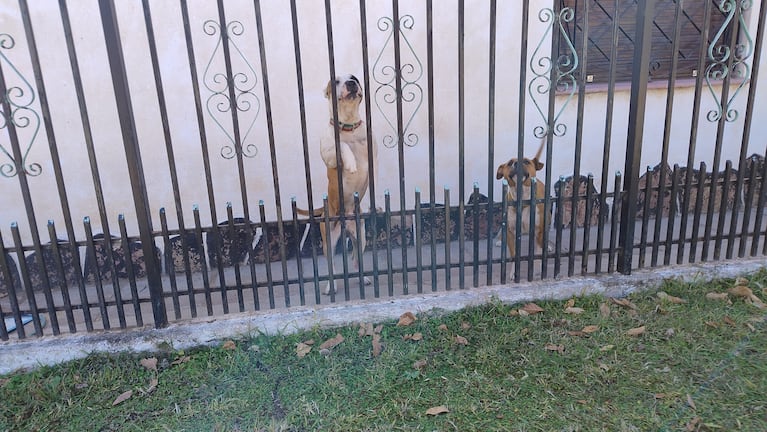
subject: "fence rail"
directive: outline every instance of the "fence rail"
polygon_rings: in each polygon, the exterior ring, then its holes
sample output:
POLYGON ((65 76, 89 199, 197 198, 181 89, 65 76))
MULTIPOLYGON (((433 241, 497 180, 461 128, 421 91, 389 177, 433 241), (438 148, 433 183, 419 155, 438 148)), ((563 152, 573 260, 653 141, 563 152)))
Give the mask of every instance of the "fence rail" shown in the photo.
MULTIPOLYGON (((35 10, 22 0, 7 30, 0 29, 0 84, 4 164, 0 167, 6 203, 9 230, 0 229, 0 339, 167 325, 187 318, 406 295, 636 269, 767 254, 767 223, 764 219, 767 164, 751 139, 766 127, 753 121, 762 107, 756 96, 766 7, 747 0, 709 1, 696 3, 636 1, 635 26, 628 25, 622 1, 555 2, 535 11, 528 0, 512 5, 491 0, 457 0, 451 7, 456 21, 445 29, 445 16, 435 14, 433 2, 373 4, 326 0, 320 7, 291 3, 289 13, 257 0, 250 5, 220 1, 208 4, 141 1, 131 5, 99 0, 97 11, 66 0, 35 10), (378 147, 381 169, 369 157, 370 187, 344 216, 314 215, 314 210, 328 208, 320 161, 313 142, 327 126, 327 108, 321 108, 322 129, 312 127, 313 106, 324 105, 307 92, 307 82, 337 75, 336 65, 360 63, 368 148, 378 147), (617 36, 632 27, 633 69, 625 92, 612 65, 597 98, 589 84, 590 16, 596 6, 602 18, 621 17, 600 28, 600 53, 618 58, 617 36), (653 41, 665 40, 674 54, 687 14, 700 21, 697 77, 680 82, 675 54, 663 90, 651 86, 653 41), (546 155, 537 178, 526 182, 521 173, 502 181, 493 176, 499 163, 528 156, 539 139, 546 155), (334 220, 367 231, 365 237, 333 245, 340 265, 331 266, 322 250, 320 223, 334 220), (82 14, 98 21, 104 54, 83 55, 82 14), (674 10, 674 23, 664 14, 662 39, 652 36, 658 7, 674 10), (543 219, 542 247, 521 228, 505 236, 508 227, 534 226, 543 219), (110 80, 94 80, 82 64, 98 61, 110 80), (41 29, 55 15, 63 38, 41 29), (449 60, 439 48, 449 36, 455 44, 449 60), (84 192, 95 211, 79 205, 84 192), (99 129, 104 122, 111 131, 111 142, 99 129), (453 103, 445 103, 445 88, 452 88, 453 103), (321 292, 328 281, 336 288, 327 296, 321 292), (619 118, 618 110, 626 110, 625 130, 619 118), (111 121, 95 121, 112 109, 111 121), (311 217, 298 216, 305 202, 311 217), (114 153, 126 169, 113 167, 114 153), (98 95, 103 92, 114 94, 106 103, 98 95), (82 142, 77 156, 70 141, 82 142), (203 200, 188 206, 190 194, 203 200), (50 54, 58 42, 67 49, 50 54), (603 46, 612 31, 613 47, 603 46), (90 185, 72 176, 89 176, 90 185)), ((329 110, 332 124, 339 123, 336 102, 329 110)), ((334 141, 340 158, 339 132, 334 141)))

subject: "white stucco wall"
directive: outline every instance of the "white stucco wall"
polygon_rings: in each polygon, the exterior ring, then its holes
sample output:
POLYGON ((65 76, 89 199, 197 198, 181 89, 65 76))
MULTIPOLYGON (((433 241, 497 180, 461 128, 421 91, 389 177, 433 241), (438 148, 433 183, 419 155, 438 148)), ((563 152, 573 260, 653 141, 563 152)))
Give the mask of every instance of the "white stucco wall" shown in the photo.
MULTIPOLYGON (((521 1, 500 1, 497 9, 494 160, 488 161, 488 120, 489 1, 467 0, 465 11, 465 185, 468 196, 475 181, 484 193, 497 165, 517 153, 520 71, 521 1)), ((58 4, 52 1, 30 2, 31 16, 51 113, 52 130, 60 156, 68 199, 78 237, 82 236, 82 218, 90 215, 96 233, 102 229, 58 4)), ((111 232, 117 233, 117 214, 125 213, 130 233, 135 233, 134 208, 98 9, 97 0, 68 1, 68 5, 111 232)), ((198 123, 178 2, 150 1, 185 223, 192 224, 192 205, 199 204, 203 225, 211 224, 198 123)), ((291 195, 303 208, 307 204, 295 61, 289 3, 285 1, 261 1, 279 190, 285 215, 289 216, 291 195)), ((170 227, 176 226, 175 206, 141 2, 117 0, 119 21, 147 187, 155 228, 159 228, 158 208, 167 208, 170 227)), ((441 202, 442 186, 451 187, 453 204, 458 200, 458 9, 456 0, 434 1, 434 59, 435 153, 437 196, 441 202)), ((324 166, 318 156, 317 142, 327 125, 327 107, 323 91, 329 75, 324 1, 298 0, 298 13, 311 173, 315 205, 320 205, 325 182, 324 166)), ((257 156, 244 159, 245 181, 251 219, 258 220, 258 200, 264 200, 269 219, 275 219, 275 198, 256 23, 252 0, 226 0, 226 21, 239 20, 245 32, 233 40, 254 70, 258 81, 253 91, 262 105, 246 142, 256 144, 257 156)), ((425 1, 400 2, 400 16, 412 15, 413 27, 404 31, 424 72, 417 82, 423 92, 423 101, 407 131, 418 135, 418 144, 404 149, 407 204, 412 205, 415 187, 428 199, 429 176, 428 159, 426 20, 425 1)), ((353 73, 378 88, 373 77, 363 77, 358 0, 331 1, 336 72, 353 73)), ((42 164, 42 174, 29 178, 32 201, 43 240, 48 241, 45 221, 54 220, 62 237, 63 220, 46 133, 42 128, 31 148, 28 161, 42 164)), ((236 217, 243 213, 236 159, 223 159, 218 152, 228 142, 206 111, 204 118, 218 221, 226 218, 226 203, 231 201, 236 217)), ((210 93, 202 83, 210 58, 211 70, 224 72, 223 56, 215 52, 217 39, 203 31, 206 20, 219 20, 215 1, 190 0, 189 12, 203 106, 210 93)), ((607 93, 588 91, 585 104, 581 173, 601 174, 607 93)), ((35 85, 27 44, 17 2, 0 1, 0 32, 12 36, 16 46, 2 51, 23 76, 35 85)), ((669 162, 686 165, 694 87, 682 86, 676 89, 669 162)), ((649 89, 642 166, 658 164, 665 116, 666 88, 649 89)), ((24 238, 29 240, 29 226, 17 177, 0 178, 0 231, 9 243, 9 223, 17 220, 24 238)), ((393 66, 393 47, 385 46, 388 33, 378 30, 378 20, 392 15, 390 0, 366 1, 370 69, 382 51, 381 62, 393 66)), ((572 174, 576 133, 577 97, 570 102, 560 119, 569 128, 566 136, 554 138, 552 177, 572 174)), ((621 85, 615 95, 609 185, 613 173, 624 168, 629 90, 621 85)), ((380 146, 377 205, 383 206, 383 190, 390 189, 394 209, 400 204, 398 150, 380 146)), ((714 105, 707 91, 703 96, 695 162, 712 160, 717 126, 705 120, 705 113, 714 105)), ((757 96, 749 153, 763 153, 767 104, 757 96)), ((725 130, 722 160, 738 158, 744 114, 725 130)), ((538 18, 538 11, 552 2, 533 0, 531 5, 528 61, 546 29, 538 18)), ((538 143, 532 130, 543 123, 528 97, 526 101, 526 153, 533 153, 538 143)), ((384 116, 373 103, 373 128, 379 142, 390 131, 384 116)), ((402 39, 402 63, 420 66, 402 39)), ((9 86, 22 84, 5 62, 2 67, 9 86)), ((759 6, 755 4, 749 16, 751 33, 755 34, 759 6)), ((748 86, 734 102, 739 112, 744 113, 748 86)), ((256 110, 240 114, 240 125, 248 125, 256 110)), ((235 71, 247 71, 233 51, 235 71)), ((4 128, 0 142, 8 150, 10 142, 4 128)), ((383 110, 394 119, 395 105, 387 104, 383 110)), ((20 130, 22 141, 31 139, 29 128, 20 130)), ((404 104, 406 121, 415 105, 404 104)), ((757 95, 767 91, 761 78, 757 95)), ((39 98, 31 106, 40 114, 39 98)), ((230 117, 224 117, 226 127, 231 131, 230 117)), ((494 194, 500 199, 498 183, 494 194)))

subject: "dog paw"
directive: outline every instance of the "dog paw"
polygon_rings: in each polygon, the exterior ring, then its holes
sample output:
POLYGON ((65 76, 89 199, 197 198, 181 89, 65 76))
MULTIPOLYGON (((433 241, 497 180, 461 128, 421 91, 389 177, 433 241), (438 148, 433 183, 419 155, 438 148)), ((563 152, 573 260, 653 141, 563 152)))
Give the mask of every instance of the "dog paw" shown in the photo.
POLYGON ((502 244, 501 240, 496 240, 495 243, 495 247, 501 247, 502 245, 502 244))
POLYGON ((364 284, 364 285, 368 286, 372 284, 371 280, 369 278, 365 276, 363 280, 364 284))
POLYGON ((330 295, 332 291, 334 291, 332 284, 329 280, 322 292, 325 295, 330 295))

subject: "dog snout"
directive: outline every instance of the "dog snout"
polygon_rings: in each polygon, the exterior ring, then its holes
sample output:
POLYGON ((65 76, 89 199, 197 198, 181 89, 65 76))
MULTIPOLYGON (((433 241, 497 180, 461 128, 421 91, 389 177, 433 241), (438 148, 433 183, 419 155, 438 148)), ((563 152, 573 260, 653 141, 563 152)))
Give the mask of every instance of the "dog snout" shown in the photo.
POLYGON ((345 82, 345 86, 348 94, 348 97, 352 98, 357 97, 359 90, 359 85, 354 80, 350 80, 345 82))

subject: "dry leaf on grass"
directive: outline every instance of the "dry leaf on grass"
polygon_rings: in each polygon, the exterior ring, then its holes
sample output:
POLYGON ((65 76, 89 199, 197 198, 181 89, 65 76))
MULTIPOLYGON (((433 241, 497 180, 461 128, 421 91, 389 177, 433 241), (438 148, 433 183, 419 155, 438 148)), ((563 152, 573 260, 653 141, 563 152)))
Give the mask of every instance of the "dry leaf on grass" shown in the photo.
POLYGON ((589 336, 585 333, 581 331, 569 331, 566 333, 570 336, 579 337, 586 337, 589 336))
POLYGON ((645 326, 641 326, 639 327, 630 329, 625 333, 629 336, 637 336, 642 335, 645 331, 646 330, 645 326))
POLYGON ((403 340, 422 341, 423 337, 422 333, 418 332, 417 333, 404 335, 403 338, 403 340))
POLYGON ((299 358, 303 358, 304 357, 310 352, 312 348, 311 346, 306 344, 302 342, 297 344, 296 349, 296 353, 299 358))
POLYGON ((132 397, 133 393, 132 389, 127 391, 121 394, 113 401, 112 406, 115 406, 127 400, 132 397))
POLYGON ((706 294, 706 299, 713 300, 723 301, 727 301, 728 303, 732 303, 729 301, 729 297, 728 293, 722 293, 710 292, 706 294))
POLYGON ((438 327, 439 330, 444 331, 448 331, 448 327, 444 324, 440 324, 438 327))
POLYGON ((599 307, 600 315, 605 318, 609 318, 611 314, 610 306, 606 303, 601 303, 599 307))
POLYGON ((413 313, 408 311, 401 315, 397 324, 397 326, 408 326, 415 322, 417 319, 413 313))
POLYGON ((149 370, 157 371, 157 365, 158 361, 156 357, 153 357, 149 358, 145 358, 140 360, 140 365, 144 367, 149 370))
POLYGON ((586 311, 585 310, 581 308, 577 307, 567 307, 564 312, 567 314, 573 314, 577 315, 582 313, 586 311))
POLYGON ((637 310, 637 306, 628 299, 626 298, 618 299, 614 298, 610 298, 611 301, 615 304, 631 310, 637 310))
POLYGON ((455 337, 455 342, 460 345, 468 345, 469 343, 467 339, 466 338, 459 335, 458 335, 456 336, 455 337))
POLYGON ((426 410, 426 414, 431 416, 435 416, 449 412, 449 410, 446 406, 442 405, 441 406, 437 406, 430 408, 426 410))
POLYGON ((691 432, 698 430, 698 427, 701 421, 700 417, 694 417, 686 426, 686 431, 691 432))
POLYGON ((374 357, 378 357, 381 353, 383 348, 381 343, 380 340, 380 334, 374 334, 372 340, 372 349, 373 349, 372 353, 374 357))
POLYGON ((657 297, 662 300, 667 301, 674 304, 683 304, 688 302, 684 299, 670 295, 662 291, 661 291, 657 293, 657 297))
POLYGON ((611 344, 603 346, 600 349, 601 352, 606 352, 612 350, 615 346, 611 344))
POLYGON ((764 304, 761 299, 754 295, 752 290, 746 286, 739 285, 732 288, 728 289, 728 292, 734 296, 743 298, 750 302, 755 306, 763 310, 767 305, 764 304))
POLYGON ((323 349, 330 350, 344 341, 344 337, 339 333, 334 337, 330 339, 327 340, 320 345, 319 349, 323 349))
POLYGON ((413 368, 417 370, 420 370, 424 368, 428 363, 429 362, 425 359, 421 359, 413 363, 413 368))
POLYGON ((746 298, 750 298, 753 294, 752 290, 746 286, 740 285, 728 289, 728 293, 732 294, 733 296, 746 298))
POLYGON ((380 334, 383 328, 383 324, 380 324, 374 328, 374 334, 380 334))
POLYGON ((558 345, 549 343, 544 346, 547 351, 558 352, 561 354, 564 353, 565 349, 563 345, 558 345))
POLYGON ((565 305, 565 309, 569 308, 574 307, 575 303, 575 299, 569 299, 566 303, 565 305))
POLYGON ((222 346, 222 348, 226 350, 234 350, 236 349, 236 345, 234 341, 230 340, 227 340, 222 346))
POLYGON ((471 328, 472 327, 470 323, 464 321, 464 322, 461 323, 461 327, 463 330, 467 330, 471 328))
POLYGON ((509 315, 512 316, 516 316, 520 315, 520 314, 519 310, 515 309, 513 309, 509 311, 509 315))
POLYGON ((719 324, 715 322, 711 321, 706 321, 705 324, 706 325, 712 328, 718 328, 719 326, 719 324))
POLYGON ((360 327, 358 333, 360 337, 368 336, 372 336, 374 332, 374 329, 372 323, 360 323, 360 327))
POLYGON ((148 388, 146 389, 145 393, 148 394, 153 392, 157 387, 159 382, 157 378, 153 378, 150 382, 150 384, 148 388))
POLYGON ((694 410, 696 410, 696 406, 692 398, 688 393, 687 396, 687 404, 694 410))
POLYGON ((531 315, 544 312, 544 309, 534 303, 529 303, 520 308, 520 314, 521 316, 523 311, 527 313, 529 315, 531 315))
POLYGON ((190 361, 191 357, 189 356, 182 356, 171 362, 171 365, 177 365, 185 363, 189 361, 190 361))
POLYGON ((588 334, 593 333, 599 330, 599 326, 593 325, 587 325, 589 326, 585 326, 581 331, 588 334))

